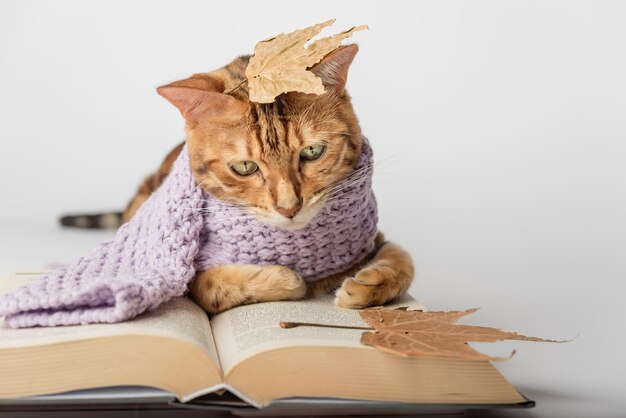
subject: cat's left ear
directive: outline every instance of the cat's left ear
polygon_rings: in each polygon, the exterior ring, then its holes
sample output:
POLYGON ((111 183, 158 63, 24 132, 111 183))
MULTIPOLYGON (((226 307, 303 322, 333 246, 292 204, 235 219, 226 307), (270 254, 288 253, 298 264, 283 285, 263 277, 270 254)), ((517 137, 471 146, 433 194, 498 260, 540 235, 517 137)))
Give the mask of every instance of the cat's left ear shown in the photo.
POLYGON ((327 55, 318 63, 313 66, 309 70, 321 78, 323 83, 327 90, 330 88, 341 92, 345 87, 349 68, 354 58, 358 51, 358 45, 353 44, 340 47, 327 55))
POLYGON ((188 123, 194 124, 198 122, 201 118, 237 116, 243 113, 245 109, 245 103, 223 93, 224 89, 224 85, 221 80, 208 74, 197 74, 187 79, 174 82, 157 89, 158 94, 162 96, 179 109, 182 115, 188 123))

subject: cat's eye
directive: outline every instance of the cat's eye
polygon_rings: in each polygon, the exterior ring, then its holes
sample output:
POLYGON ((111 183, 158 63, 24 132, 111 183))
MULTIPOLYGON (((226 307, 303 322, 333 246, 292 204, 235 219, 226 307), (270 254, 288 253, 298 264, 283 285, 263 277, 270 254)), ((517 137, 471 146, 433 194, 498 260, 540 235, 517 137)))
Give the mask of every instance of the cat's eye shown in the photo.
POLYGON ((313 145, 305 147, 301 150, 300 155, 300 159, 306 161, 313 161, 319 159, 325 151, 326 147, 325 145, 313 145))
POLYGON ((235 163, 231 166, 233 170, 238 174, 242 176, 248 176, 254 173, 258 170, 258 166, 255 162, 251 161, 242 161, 235 163))

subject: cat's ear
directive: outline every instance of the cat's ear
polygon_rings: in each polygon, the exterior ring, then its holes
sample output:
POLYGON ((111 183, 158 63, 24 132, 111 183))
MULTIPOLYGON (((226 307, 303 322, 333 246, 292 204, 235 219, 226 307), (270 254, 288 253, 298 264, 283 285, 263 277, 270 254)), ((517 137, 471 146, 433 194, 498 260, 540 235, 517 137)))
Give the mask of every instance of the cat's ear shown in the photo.
POLYGON ((158 88, 156 92, 177 107, 187 122, 196 123, 202 118, 223 116, 224 117, 240 115, 245 111, 245 103, 223 93, 224 86, 222 81, 207 74, 197 74, 187 79, 178 81, 158 88))
POLYGON ((321 61, 310 68, 310 71, 320 77, 325 87, 341 91, 345 88, 349 68, 354 58, 358 51, 358 47, 355 43, 350 45, 342 46, 325 56, 321 61))

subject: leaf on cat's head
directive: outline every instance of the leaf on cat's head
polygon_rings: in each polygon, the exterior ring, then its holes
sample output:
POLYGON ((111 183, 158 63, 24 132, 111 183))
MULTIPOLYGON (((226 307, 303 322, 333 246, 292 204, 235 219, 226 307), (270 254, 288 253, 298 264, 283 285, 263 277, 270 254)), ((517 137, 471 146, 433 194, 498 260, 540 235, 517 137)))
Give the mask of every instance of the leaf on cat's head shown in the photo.
POLYGON ((508 332, 493 328, 487 327, 455 324, 457 320, 478 310, 473 308, 465 311, 433 312, 426 312, 401 309, 388 309, 379 307, 361 310, 359 315, 375 330, 364 332, 361 337, 361 343, 372 346, 383 351, 406 357, 423 356, 457 358, 476 360, 502 360, 506 358, 488 356, 473 349, 466 343, 471 342, 492 342, 504 340, 543 341, 544 342, 564 342, 524 336, 514 332, 508 332))
POLYGON ((245 72, 248 83, 250 101, 261 103, 272 103, 279 94, 295 91, 319 95, 324 93, 324 86, 321 79, 308 69, 319 62, 328 54, 340 47, 342 40, 351 36, 354 32, 369 28, 365 25, 357 26, 343 32, 314 41, 305 47, 306 43, 320 33, 322 29, 335 23, 334 19, 285 34, 280 34, 262 41, 257 44, 245 72))

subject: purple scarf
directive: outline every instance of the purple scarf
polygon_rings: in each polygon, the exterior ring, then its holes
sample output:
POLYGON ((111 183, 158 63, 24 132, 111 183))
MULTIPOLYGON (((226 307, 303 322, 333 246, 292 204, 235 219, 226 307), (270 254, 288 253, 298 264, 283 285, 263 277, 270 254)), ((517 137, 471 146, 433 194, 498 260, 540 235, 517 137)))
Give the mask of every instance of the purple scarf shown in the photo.
POLYGON ((183 295, 196 271, 203 271, 220 264, 279 264, 295 270, 306 280, 311 281, 343 271, 362 260, 376 248, 374 243, 377 232, 377 205, 371 186, 372 163, 373 155, 367 139, 363 137, 363 150, 354 173, 346 179, 350 184, 336 197, 331 199, 320 212, 305 228, 295 231, 285 231, 264 224, 252 216, 242 218, 234 206, 216 199, 198 187, 191 173, 187 146, 183 149, 163 183, 140 208, 130 222, 121 226, 113 240, 99 245, 90 255, 81 258, 67 268, 58 269, 35 282, 0 297, 0 315, 10 327, 48 326, 119 322, 155 308, 173 297, 183 295))

